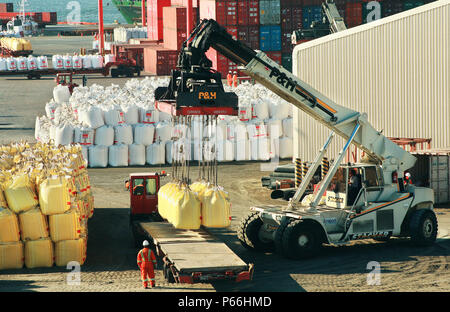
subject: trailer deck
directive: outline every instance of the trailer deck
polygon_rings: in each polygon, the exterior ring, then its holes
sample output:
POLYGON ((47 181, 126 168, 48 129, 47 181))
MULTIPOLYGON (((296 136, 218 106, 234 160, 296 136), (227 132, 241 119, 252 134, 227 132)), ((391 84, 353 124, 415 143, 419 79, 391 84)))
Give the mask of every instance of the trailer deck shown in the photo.
POLYGON ((253 264, 247 264, 239 257, 223 242, 219 240, 202 228, 198 230, 183 230, 175 229, 170 223, 162 222, 140 222, 139 224, 142 229, 147 235, 153 241, 159 255, 165 258, 164 262, 171 267, 176 281, 181 282, 192 283, 196 281, 206 281, 216 279, 229 278, 238 281, 247 279, 251 279, 253 271, 253 264))

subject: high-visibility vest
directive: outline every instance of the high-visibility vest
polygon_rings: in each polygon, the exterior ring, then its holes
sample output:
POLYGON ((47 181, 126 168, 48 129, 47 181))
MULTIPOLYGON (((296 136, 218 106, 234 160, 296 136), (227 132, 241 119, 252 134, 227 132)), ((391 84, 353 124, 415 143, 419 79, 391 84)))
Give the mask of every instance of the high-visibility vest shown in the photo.
POLYGON ((138 264, 145 263, 153 262, 153 264, 156 264, 156 259, 154 254, 151 249, 147 248, 143 248, 138 254, 138 258, 137 260, 138 264))

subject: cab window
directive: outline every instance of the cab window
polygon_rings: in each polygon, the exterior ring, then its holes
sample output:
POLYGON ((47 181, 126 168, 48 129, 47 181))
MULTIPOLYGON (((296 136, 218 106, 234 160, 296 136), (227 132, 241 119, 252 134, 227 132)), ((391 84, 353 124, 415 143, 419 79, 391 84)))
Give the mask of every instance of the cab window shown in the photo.
POLYGON ((144 179, 134 179, 133 184, 133 194, 139 196, 144 194, 144 179))
POLYGON ((365 178, 366 186, 368 187, 379 186, 376 167, 366 167, 365 170, 365 178))
POLYGON ((344 168, 339 168, 336 172, 336 173, 332 179, 328 187, 328 191, 334 192, 337 193, 339 192, 344 193, 346 192, 346 185, 347 185, 346 181, 346 177, 345 173, 344 168))
POLYGON ((146 182, 146 194, 149 195, 156 195, 157 192, 156 187, 156 179, 147 179, 146 182))

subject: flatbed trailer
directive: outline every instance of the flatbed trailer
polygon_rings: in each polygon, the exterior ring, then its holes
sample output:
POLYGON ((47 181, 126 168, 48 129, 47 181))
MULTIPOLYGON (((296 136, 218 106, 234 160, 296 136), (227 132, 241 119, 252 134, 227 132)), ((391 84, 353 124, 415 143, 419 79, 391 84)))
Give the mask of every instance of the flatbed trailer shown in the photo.
POLYGON ((39 79, 43 76, 55 76, 60 73, 71 73, 75 75, 100 74, 106 77, 110 75, 115 78, 121 76, 119 75, 124 75, 128 77, 133 77, 136 72, 139 77, 142 69, 137 66, 133 66, 125 65, 120 62, 112 62, 105 65, 104 67, 96 69, 55 69, 51 68, 43 70, 9 71, 0 71, 0 76, 25 76, 29 79, 39 79), (111 67, 114 67, 117 66, 117 69, 111 67))
POLYGON ((18 50, 20 51, 11 50, 7 48, 0 45, 0 57, 27 57, 33 53, 33 50, 18 50))
POLYGON ((198 230, 183 230, 175 229, 169 222, 135 222, 139 232, 142 232, 155 247, 158 255, 163 261, 164 265, 163 270, 165 279, 169 282, 174 283, 186 283, 191 284, 201 282, 210 282, 216 280, 234 280, 236 283, 244 280, 251 280, 253 273, 253 264, 247 264, 239 257, 223 242, 219 240, 202 228, 198 230))

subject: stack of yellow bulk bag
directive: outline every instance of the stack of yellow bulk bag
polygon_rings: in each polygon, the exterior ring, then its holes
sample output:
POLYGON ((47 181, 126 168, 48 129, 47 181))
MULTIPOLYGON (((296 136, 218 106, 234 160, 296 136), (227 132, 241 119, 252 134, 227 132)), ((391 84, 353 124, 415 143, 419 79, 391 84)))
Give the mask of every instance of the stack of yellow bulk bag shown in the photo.
POLYGON ((54 262, 54 257, 53 244, 51 240, 47 238, 31 241, 25 241, 25 265, 27 268, 52 267, 54 262))
POLYGON ((68 240, 79 239, 81 235, 81 231, 80 220, 79 216, 75 210, 71 210, 63 214, 57 214, 49 216, 50 234, 51 238, 53 242, 58 242, 64 240, 68 240))
POLYGON ((0 208, 0 243, 5 243, 16 242, 20 241, 20 232, 18 220, 16 215, 8 209, 0 208))
POLYGON ((86 248, 87 244, 85 239, 81 238, 74 240, 66 240, 55 243, 55 262, 56 266, 66 266, 69 262, 74 261, 78 262, 81 265, 83 265, 86 259, 86 248))
POLYGON ((71 204, 69 194, 69 189, 67 185, 67 179, 60 177, 55 178, 51 178, 47 179, 40 184, 39 189, 39 200, 41 211, 46 215, 63 214, 71 208, 71 204))
POLYGON ((0 243, 0 270, 13 269, 21 269, 24 264, 24 260, 23 243, 19 241, 18 242, 8 243, 0 243))
POLYGON ((30 181, 28 176, 24 174, 13 177, 12 182, 7 182, 4 188, 4 193, 9 207, 14 213, 18 213, 32 209, 38 205, 38 198, 34 192, 32 188, 32 184, 30 181))
POLYGON ((202 196, 201 206, 202 224, 204 227, 221 228, 227 227, 231 225, 231 203, 228 198, 228 194, 218 187, 210 188, 205 190, 202 196))
POLYGON ((184 186, 173 194, 170 199, 170 204, 169 206, 171 210, 169 217, 170 217, 169 221, 176 229, 193 230, 199 229, 201 225, 201 206, 200 201, 195 193, 190 190, 188 186, 184 186))
POLYGON ((49 233, 48 222, 46 216, 42 214, 41 210, 37 208, 19 214, 19 219, 22 241, 33 240, 37 240, 43 238, 49 238, 49 233))

